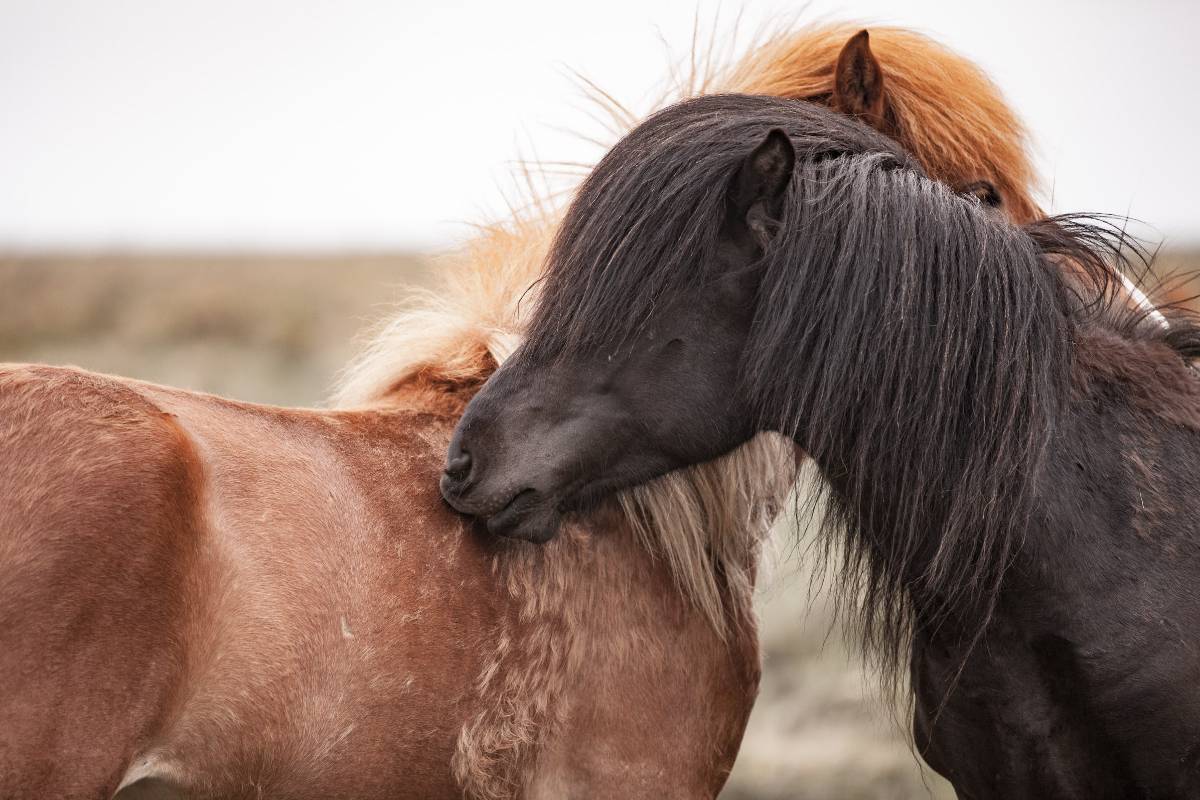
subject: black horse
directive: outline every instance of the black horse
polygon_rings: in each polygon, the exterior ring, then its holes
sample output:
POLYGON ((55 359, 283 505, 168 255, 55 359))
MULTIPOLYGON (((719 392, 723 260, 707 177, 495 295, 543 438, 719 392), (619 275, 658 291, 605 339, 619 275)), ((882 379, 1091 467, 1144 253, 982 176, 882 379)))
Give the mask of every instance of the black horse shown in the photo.
POLYGON ((927 179, 895 145, 861 126, 811 105, 758 97, 714 96, 683 103, 653 116, 615 147, 583 185, 560 230, 528 339, 473 400, 452 442, 441 491, 455 509, 484 516, 495 533, 538 541, 553 537, 562 517, 617 489, 723 453, 763 430, 782 431, 819 465, 828 498, 822 530, 844 544, 843 590, 857 598, 864 640, 894 665, 910 652, 917 747, 965 798, 1180 798, 1200 795, 1200 380, 1188 362, 1200 352, 1198 327, 1179 312, 1164 326, 1117 299, 1126 240, 1104 220, 1070 216, 1016 228, 978 203, 927 179))

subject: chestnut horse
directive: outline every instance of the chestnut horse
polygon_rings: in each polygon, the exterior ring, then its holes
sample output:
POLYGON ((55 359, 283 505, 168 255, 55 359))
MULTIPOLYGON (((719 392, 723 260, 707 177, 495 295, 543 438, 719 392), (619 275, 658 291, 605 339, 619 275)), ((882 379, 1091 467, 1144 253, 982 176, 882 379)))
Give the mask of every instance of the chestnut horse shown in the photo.
MULTIPOLYGON (((336 411, 274 409, 68 369, 7 366, 0 375, 0 762, 0 797, 457 797, 712 797, 731 764, 756 690, 758 665, 750 596, 761 538, 794 476, 795 454, 777 439, 761 438, 725 457, 625 493, 543 549, 485 536, 443 505, 434 484, 450 431, 467 401, 522 337, 521 297, 537 277, 557 216, 548 211, 488 229, 452 263, 445 293, 418 301, 386 327, 344 377, 336 411)), ((1021 127, 977 68, 920 36, 896 29, 876 29, 873 55, 866 36, 837 25, 802 30, 765 41, 748 58, 693 82, 683 93, 739 89, 825 102, 883 127, 913 148, 930 172, 961 184, 1018 218, 1034 213, 1021 127)))
POLYGON ((442 450, 471 386, 443 390, 436 401, 401 390, 389 404, 354 412, 268 408, 64 368, 13 366, 0 371, 0 565, 0 676, 0 796, 73 798, 246 797, 314 798, 561 797, 714 797, 732 764, 755 692, 759 665, 748 598, 732 580, 724 584, 726 637, 675 586, 667 566, 645 556, 645 544, 617 517, 601 514, 545 552, 482 535, 444 507, 434 487, 442 450))

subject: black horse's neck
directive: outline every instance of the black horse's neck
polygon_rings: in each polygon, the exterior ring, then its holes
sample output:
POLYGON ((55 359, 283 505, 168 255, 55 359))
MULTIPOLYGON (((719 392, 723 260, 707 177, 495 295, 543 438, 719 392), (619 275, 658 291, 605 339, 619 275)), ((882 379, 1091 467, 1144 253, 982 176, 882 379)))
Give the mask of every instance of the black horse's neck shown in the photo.
POLYGON ((986 619, 1008 560, 1024 534, 1041 465, 1070 372, 1069 311, 1061 276, 1035 238, 913 173, 835 159, 806 166, 780 233, 769 252, 749 352, 753 354, 747 378, 765 426, 785 430, 815 459, 827 479, 830 498, 824 527, 844 542, 849 591, 862 592, 860 621, 869 643, 898 658, 915 615, 937 624, 950 609, 968 624, 986 619))
POLYGON ((826 529, 846 552, 844 591, 858 601, 863 634, 894 680, 903 662, 914 693, 914 742, 930 764, 970 797, 1195 797, 1200 784, 1194 630, 1200 611, 1194 588, 1200 552, 1195 530, 1200 431, 1200 381, 1186 362, 1200 352, 1196 321, 1168 310, 1169 328, 1128 304, 1113 264, 1127 240, 1098 221, 1050 220, 1020 231, 918 182, 899 204, 889 190, 915 180, 910 174, 877 172, 848 184, 815 173, 821 194, 797 204, 804 236, 785 234, 767 263, 749 377, 760 397, 763 419, 790 432, 822 467, 830 500, 826 529))

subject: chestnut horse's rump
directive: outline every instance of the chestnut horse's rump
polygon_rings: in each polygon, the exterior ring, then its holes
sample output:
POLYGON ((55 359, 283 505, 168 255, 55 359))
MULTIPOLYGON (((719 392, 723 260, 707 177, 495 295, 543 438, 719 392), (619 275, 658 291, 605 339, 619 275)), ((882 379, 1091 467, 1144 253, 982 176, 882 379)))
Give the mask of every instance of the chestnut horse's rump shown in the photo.
POLYGON ((0 670, 0 797, 107 798, 123 786, 123 797, 446 797, 563 796, 564 790, 611 797, 713 796, 730 768, 754 694, 758 668, 752 625, 742 621, 728 647, 626 530, 575 531, 558 547, 539 549, 480 536, 443 505, 435 482, 458 402, 427 411, 414 403, 377 411, 329 412, 267 408, 68 369, 11 366, 0 372, 0 670))

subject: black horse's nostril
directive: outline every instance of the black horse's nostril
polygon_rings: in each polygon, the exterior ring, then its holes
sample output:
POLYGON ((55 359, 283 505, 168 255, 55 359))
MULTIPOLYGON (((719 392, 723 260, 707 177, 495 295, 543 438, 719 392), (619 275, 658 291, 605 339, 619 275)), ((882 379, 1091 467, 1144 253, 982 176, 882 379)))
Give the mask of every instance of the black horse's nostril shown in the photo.
POLYGON ((464 451, 460 451, 448 459, 444 472, 451 479, 457 481, 465 480, 469 475, 472 462, 470 454, 464 451))

